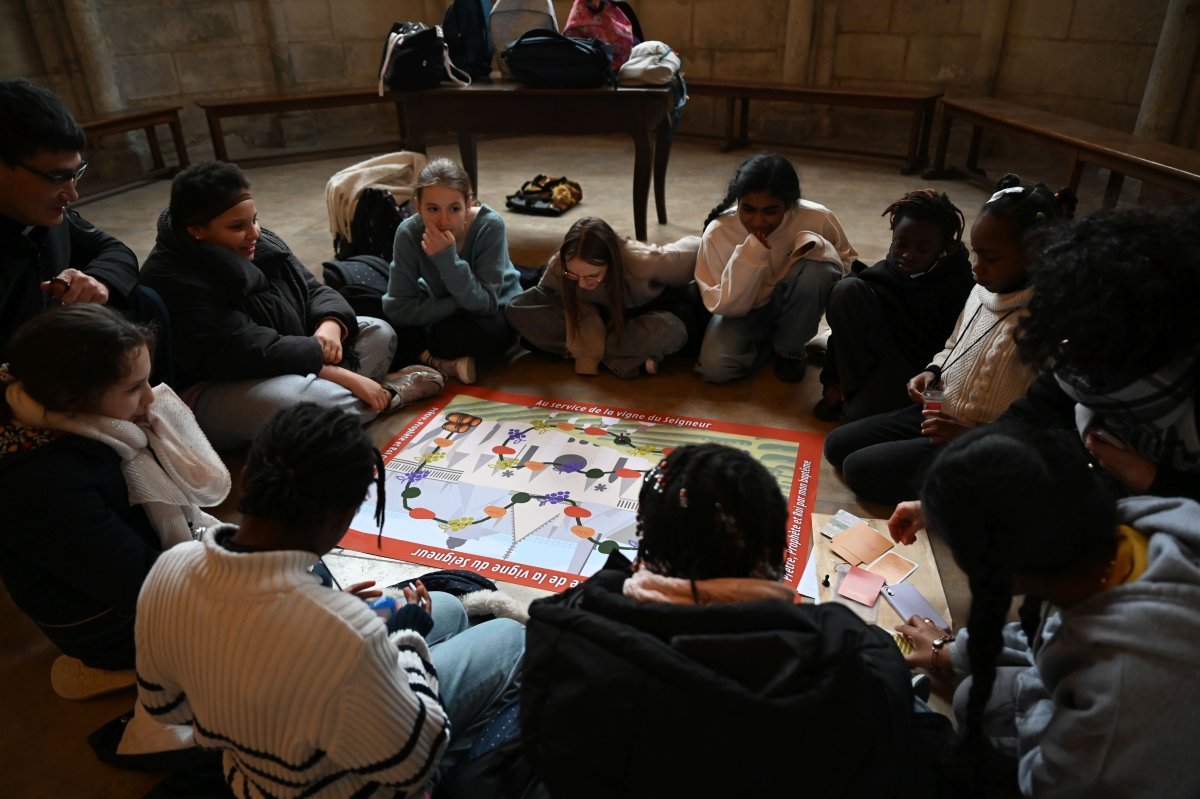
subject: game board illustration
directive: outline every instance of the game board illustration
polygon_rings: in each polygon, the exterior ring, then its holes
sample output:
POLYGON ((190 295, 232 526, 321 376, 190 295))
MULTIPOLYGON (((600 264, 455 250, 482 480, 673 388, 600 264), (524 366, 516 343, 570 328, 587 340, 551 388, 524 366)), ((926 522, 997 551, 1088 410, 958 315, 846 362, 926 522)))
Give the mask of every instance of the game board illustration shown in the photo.
POLYGON ((376 535, 374 489, 360 508, 341 546, 346 548, 439 567, 472 569, 493 579, 556 590, 572 586, 599 569, 612 551, 624 552, 632 561, 637 555, 636 514, 643 475, 675 448, 686 444, 717 442, 749 451, 773 473, 790 505, 786 579, 796 585, 809 548, 808 501, 815 496, 821 437, 816 434, 761 427, 742 422, 710 420, 517 395, 466 386, 440 395, 384 452, 387 473, 385 521, 381 543, 376 535))

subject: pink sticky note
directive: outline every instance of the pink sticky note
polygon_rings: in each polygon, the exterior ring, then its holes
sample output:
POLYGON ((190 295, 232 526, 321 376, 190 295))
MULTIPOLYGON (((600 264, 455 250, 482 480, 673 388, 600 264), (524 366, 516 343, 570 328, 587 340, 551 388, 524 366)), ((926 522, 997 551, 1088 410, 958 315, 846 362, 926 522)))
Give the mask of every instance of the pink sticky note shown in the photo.
POLYGON ((870 607, 877 601, 879 593, 885 582, 883 577, 858 567, 854 565, 843 579, 838 589, 838 594, 870 607))

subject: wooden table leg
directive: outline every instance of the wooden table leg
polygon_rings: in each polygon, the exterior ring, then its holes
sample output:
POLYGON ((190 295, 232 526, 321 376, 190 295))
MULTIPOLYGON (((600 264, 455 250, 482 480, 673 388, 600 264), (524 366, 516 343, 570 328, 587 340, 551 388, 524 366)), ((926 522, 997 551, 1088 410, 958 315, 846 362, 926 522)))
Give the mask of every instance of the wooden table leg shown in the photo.
POLYGON ((170 128, 176 151, 177 158, 180 169, 186 168, 190 163, 180 120, 178 112, 176 111, 169 123, 170 128))
POLYGON ((738 147, 745 147, 749 145, 748 129, 750 102, 749 96, 742 98, 739 126, 738 147))
POLYGON ((907 175, 916 172, 924 166, 923 159, 920 154, 920 148, 924 113, 920 108, 913 112, 907 158, 901 168, 901 174, 907 175))
POLYGON ((932 166, 921 175, 923 179, 944 179, 953 176, 947 169, 945 162, 952 122, 952 115, 943 107, 938 139, 934 154, 932 166))
POLYGON ((635 236, 638 240, 645 241, 647 236, 646 218, 653 157, 653 145, 650 129, 642 129, 632 134, 635 146, 635 157, 633 183, 633 201, 635 236))
POLYGON ((461 131, 458 134, 459 150, 463 168, 467 173, 477 197, 479 196, 479 190, 477 160, 477 140, 475 134, 461 131))
POLYGON ((1084 167, 1084 163, 1079 157, 1079 153, 1076 151, 1071 154, 1066 181, 1066 185, 1074 192, 1078 195, 1078 188, 1082 175, 1084 167))
POLYGON ((666 184, 666 174, 669 161, 672 139, 671 126, 668 118, 663 120, 658 127, 654 156, 654 191, 658 224, 666 224, 668 220, 667 215, 665 194, 666 184))
POLYGON ((155 170, 161 170, 165 168, 165 163, 162 151, 159 143, 157 139, 156 129, 156 125, 152 124, 146 126, 144 129, 148 142, 153 164, 155 170))
POLYGON ((730 96, 726 101, 726 120, 724 141, 719 150, 721 152, 728 152, 736 148, 735 125, 736 105, 736 98, 730 96))
POLYGON ((966 171, 983 174, 978 165, 978 158, 981 145, 982 131, 982 127, 978 125, 973 125, 966 163, 966 171))

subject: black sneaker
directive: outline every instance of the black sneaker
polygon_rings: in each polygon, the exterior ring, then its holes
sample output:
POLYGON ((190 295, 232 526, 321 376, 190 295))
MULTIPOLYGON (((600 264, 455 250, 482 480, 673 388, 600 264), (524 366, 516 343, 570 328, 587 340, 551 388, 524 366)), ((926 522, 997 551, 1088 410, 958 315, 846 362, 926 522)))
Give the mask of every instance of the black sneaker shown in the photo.
POLYGON ((776 377, 781 381, 794 383, 803 381, 806 375, 807 359, 783 357, 777 355, 774 360, 774 369, 776 377))

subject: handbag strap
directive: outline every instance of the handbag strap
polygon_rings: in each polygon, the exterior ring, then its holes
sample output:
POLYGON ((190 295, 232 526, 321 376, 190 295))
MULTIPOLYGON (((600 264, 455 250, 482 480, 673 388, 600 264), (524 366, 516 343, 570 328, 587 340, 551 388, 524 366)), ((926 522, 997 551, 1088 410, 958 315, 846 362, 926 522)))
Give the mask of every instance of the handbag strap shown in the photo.
POLYGON ((385 94, 385 77, 395 49, 404 38, 403 34, 396 32, 390 33, 384 59, 381 67, 378 85, 378 96, 383 97, 385 94))
POLYGON ((443 44, 443 57, 446 73, 450 81, 460 86, 470 86, 472 79, 468 73, 456 67, 452 62, 450 58, 447 45, 443 44), (462 76, 465 80, 459 78, 456 73, 462 76))

